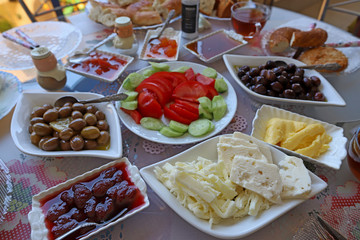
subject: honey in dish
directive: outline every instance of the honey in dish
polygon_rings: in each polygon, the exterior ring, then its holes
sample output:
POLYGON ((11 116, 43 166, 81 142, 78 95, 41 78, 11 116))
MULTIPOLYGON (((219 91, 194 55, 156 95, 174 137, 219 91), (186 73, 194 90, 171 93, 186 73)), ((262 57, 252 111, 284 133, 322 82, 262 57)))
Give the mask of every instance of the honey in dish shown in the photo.
POLYGON ((203 57, 207 59, 209 59, 215 56, 231 49, 237 46, 242 43, 228 36, 225 32, 221 31, 218 32, 212 35, 194 42, 187 44, 187 48, 203 57))

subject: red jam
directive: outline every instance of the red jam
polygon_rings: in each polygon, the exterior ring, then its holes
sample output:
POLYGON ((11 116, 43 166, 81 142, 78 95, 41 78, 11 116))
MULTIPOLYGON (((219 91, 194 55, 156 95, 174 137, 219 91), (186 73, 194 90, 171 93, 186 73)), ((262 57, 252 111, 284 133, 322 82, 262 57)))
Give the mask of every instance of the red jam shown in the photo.
POLYGON ((158 39, 153 39, 148 43, 147 48, 145 54, 145 56, 153 58, 160 58, 158 57, 165 58, 173 58, 176 56, 178 47, 177 41, 173 39, 170 39, 165 37, 161 37, 158 39))
MULTIPOLYGON (((49 231, 48 239, 55 239, 84 222, 95 222, 100 223, 109 220, 126 207, 128 212, 144 204, 144 198, 140 191, 130 179, 127 170, 126 164, 122 162, 80 182, 74 184, 69 187, 41 200, 40 205, 46 217, 45 224, 49 231)), ((84 227, 64 239, 78 239, 95 230, 95 227, 84 227)))
POLYGON ((85 61, 80 64, 73 64, 71 67, 74 69, 79 71, 101 76, 105 78, 112 78, 118 70, 127 64, 127 61, 115 56, 108 54, 101 53, 97 52, 94 52, 90 54, 91 58, 85 61))

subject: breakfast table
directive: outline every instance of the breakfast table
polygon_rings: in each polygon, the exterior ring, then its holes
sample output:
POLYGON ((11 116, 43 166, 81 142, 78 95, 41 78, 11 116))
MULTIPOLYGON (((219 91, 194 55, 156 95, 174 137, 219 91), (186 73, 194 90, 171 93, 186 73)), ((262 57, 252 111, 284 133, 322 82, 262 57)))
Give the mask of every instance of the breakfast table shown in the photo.
MULTIPOLYGON (((31 231, 27 216, 31 208, 32 196, 44 190, 109 162, 109 159, 90 157, 40 157, 28 155, 18 150, 11 137, 10 129, 13 110, 0 121, 0 158, 9 170, 12 181, 12 189, 11 199, 5 219, 0 224, 0 239, 30 239, 31 231)), ((336 170, 307 163, 307 168, 318 176, 328 184, 325 190, 294 208, 254 233, 242 239, 318 239, 311 223, 317 213, 348 239, 360 239, 360 183, 351 173, 345 158, 340 169, 336 170)), ((217 239, 198 230, 176 214, 149 186, 147 190, 150 206, 137 214, 116 225, 104 230, 91 239, 95 240, 116 239, 217 239)), ((346 107, 279 104, 273 105, 343 127, 345 137, 350 138, 360 123, 360 112, 358 108, 358 98, 360 69, 351 73, 341 74, 327 74, 326 78, 346 101, 346 107)), ((134 134, 121 123, 123 156, 140 169, 179 153, 197 144, 174 145, 152 142, 134 134)), ((263 104, 249 97, 236 83, 227 70, 222 59, 206 64, 181 47, 178 61, 198 63, 214 68, 225 77, 234 87, 237 97, 237 109, 234 119, 218 134, 225 134, 237 131, 250 134, 255 113, 263 104)), ((109 83, 83 77, 67 71, 67 84, 62 91, 81 92, 93 92, 105 95, 117 93, 122 82, 128 74, 148 66, 148 62, 136 58, 115 82, 109 83)), ((316 20, 297 13, 273 7, 270 19, 266 24, 259 37, 231 53, 245 55, 264 55, 261 40, 264 35, 273 29, 287 22, 302 19, 315 22, 316 20)), ((82 31, 83 37, 79 49, 91 46, 108 36, 112 30, 90 20, 85 12, 69 18, 70 22, 82 31)), ((9 71, 18 77, 23 91, 35 91, 44 92, 35 81, 35 69, 16 71, 9 71)), ((232 30, 229 20, 208 19, 212 28, 199 33, 206 34, 222 28, 232 30)), ((140 47, 147 30, 136 30, 135 34, 140 47)), ((170 24, 176 31, 181 29, 181 19, 170 24)), ((337 29, 345 36, 352 36, 347 32, 337 29)), ((181 46, 189 40, 181 39, 181 46)))

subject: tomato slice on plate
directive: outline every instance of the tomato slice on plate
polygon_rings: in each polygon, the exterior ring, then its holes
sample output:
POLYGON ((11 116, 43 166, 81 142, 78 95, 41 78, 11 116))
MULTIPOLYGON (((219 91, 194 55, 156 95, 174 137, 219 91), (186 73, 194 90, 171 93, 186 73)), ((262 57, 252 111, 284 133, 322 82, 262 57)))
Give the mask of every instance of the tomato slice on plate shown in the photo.
POLYGON ((138 124, 140 124, 140 121, 142 118, 141 114, 136 110, 131 110, 125 109, 121 107, 120 108, 120 109, 131 116, 134 121, 138 124))
POLYGON ((195 73, 193 69, 191 68, 187 69, 185 72, 185 76, 187 79, 187 80, 191 81, 195 81, 196 79, 195 73))
POLYGON ((140 113, 143 117, 149 117, 160 118, 162 115, 163 114, 161 105, 159 103, 151 92, 143 91, 144 92, 140 92, 138 98, 138 109, 140 113))
POLYGON ((219 94, 218 93, 215 88, 210 86, 206 86, 208 90, 208 92, 206 96, 211 99, 215 96, 219 94))
POLYGON ((177 113, 181 116, 192 121, 197 120, 199 118, 199 114, 194 113, 184 108, 179 104, 175 103, 169 105, 170 109, 177 113))
POLYGON ((207 96, 207 95, 209 91, 207 87, 196 81, 187 81, 178 85, 174 90, 172 95, 175 99, 177 98, 182 100, 186 100, 192 102, 198 102, 198 98, 200 97, 207 96))
POLYGON ((164 78, 168 80, 172 83, 173 88, 174 88, 181 83, 185 81, 187 81, 187 79, 183 73, 175 72, 156 72, 149 77, 154 78, 158 78, 162 79, 164 78))
POLYGON ((169 80, 165 78, 153 77, 151 77, 151 76, 147 78, 142 81, 143 82, 153 82, 158 84, 162 86, 164 90, 166 90, 171 96, 171 94, 173 90, 172 82, 169 80))
POLYGON ((171 92, 168 92, 164 89, 163 89, 162 85, 159 84, 154 82, 148 81, 150 82, 142 82, 136 89, 137 92, 140 93, 144 91, 149 91, 155 94, 156 98, 161 105, 162 106, 163 106, 167 103, 168 103, 171 97, 171 92))
POLYGON ((179 99, 175 99, 175 103, 179 104, 179 105, 188 110, 196 114, 199 114, 199 104, 197 103, 187 101, 179 99))
POLYGON ((208 77, 200 73, 198 73, 194 76, 196 76, 196 81, 197 81, 203 84, 204 85, 214 87, 215 85, 215 79, 208 77))
POLYGON ((185 124, 189 125, 192 121, 181 116, 177 113, 166 106, 164 106, 164 113, 165 117, 166 117, 171 120, 172 120, 185 124))

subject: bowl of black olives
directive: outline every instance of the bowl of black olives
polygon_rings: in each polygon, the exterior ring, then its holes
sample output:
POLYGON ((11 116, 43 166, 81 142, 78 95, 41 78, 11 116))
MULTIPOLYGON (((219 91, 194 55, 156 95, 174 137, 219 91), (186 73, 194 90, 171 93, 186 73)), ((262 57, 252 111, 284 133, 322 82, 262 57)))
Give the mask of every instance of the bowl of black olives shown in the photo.
POLYGON ((70 95, 82 100, 92 99, 102 97, 102 95, 91 93, 73 93, 68 92, 38 93, 26 92, 21 95, 16 106, 11 123, 11 135, 16 146, 23 152, 31 155, 42 156, 60 157, 75 156, 85 156, 109 158, 113 159, 118 158, 122 155, 122 144, 120 124, 114 105, 111 103, 94 103, 90 104, 72 103, 64 103, 64 105, 55 107, 53 102, 60 97, 70 95))
POLYGON ((286 102, 293 104, 305 104, 343 106, 346 105, 344 100, 330 83, 318 72, 314 70, 304 69, 300 67, 306 65, 295 59, 284 57, 258 56, 246 56, 225 54, 223 58, 228 70, 239 86, 247 93, 258 101, 266 103, 286 102), (279 65, 278 60, 286 63, 279 65))

